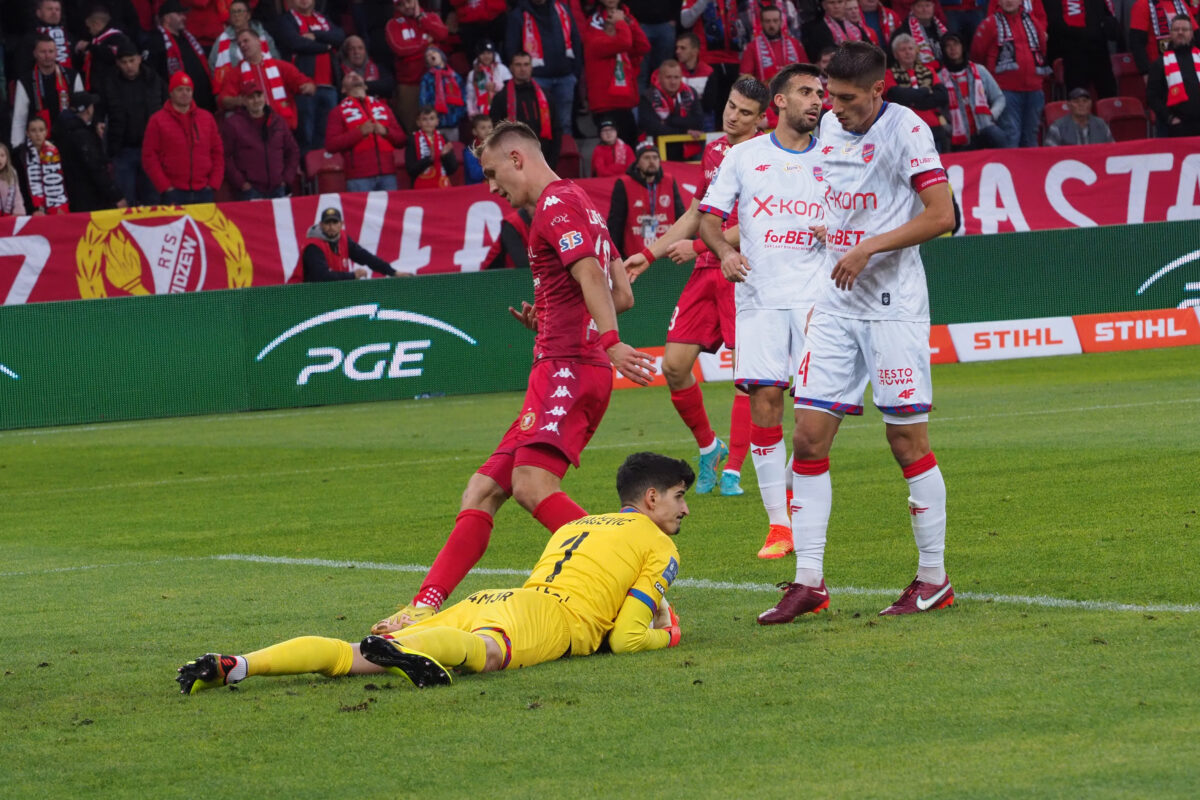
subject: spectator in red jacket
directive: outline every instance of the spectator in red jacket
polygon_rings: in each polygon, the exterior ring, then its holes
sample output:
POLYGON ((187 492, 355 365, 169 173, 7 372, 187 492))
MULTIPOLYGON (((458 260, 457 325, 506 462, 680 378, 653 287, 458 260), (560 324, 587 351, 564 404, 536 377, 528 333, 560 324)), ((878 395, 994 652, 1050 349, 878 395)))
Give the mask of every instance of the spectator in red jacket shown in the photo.
MULTIPOLYGON (((507 10, 506 0, 450 0, 450 4, 455 11, 458 23, 458 34, 462 40, 462 50, 469 55, 479 53, 479 43, 487 39, 493 42, 503 41, 506 30, 505 14, 507 10)), ((487 113, 484 111, 472 113, 487 113)))
POLYGON ((229 18, 229 0, 188 0, 189 9, 188 26, 191 31, 200 42, 207 47, 211 47, 223 32, 225 24, 229 18))
POLYGON ((683 145, 683 159, 689 159, 699 154, 704 137, 702 115, 699 98, 693 90, 683 82, 679 63, 672 59, 663 62, 659 69, 652 78, 652 85, 642 97, 639 109, 639 122, 642 132, 652 137, 687 134, 696 142, 683 145))
POLYGON ((701 42, 701 60, 713 67, 718 107, 723 106, 730 90, 737 77, 739 60, 746 38, 742 23, 738 19, 738 0, 684 0, 680 13, 681 27, 694 33, 701 42))
POLYGON ((753 38, 743 52, 740 67, 742 73, 752 75, 762 83, 769 84, 771 79, 785 66, 792 63, 809 62, 808 56, 800 42, 783 29, 783 15, 779 8, 772 6, 759 10, 759 17, 761 24, 761 32, 753 38))
POLYGON ((634 163, 634 152, 630 145, 623 141, 619 136, 617 127, 612 120, 605 119, 598 124, 599 143, 593 150, 591 158, 591 172, 593 177, 618 177, 625 174, 634 163))
POLYGON ((298 124, 296 95, 312 95, 316 90, 316 85, 310 78, 290 63, 270 56, 262 51, 261 42, 255 29, 246 29, 237 34, 238 47, 245 54, 236 67, 224 71, 225 79, 218 97, 219 108, 230 112, 246 105, 247 98, 242 89, 246 82, 254 82, 263 88, 268 105, 281 117, 291 131, 296 131, 298 124))
POLYGON ((1037 133, 1044 105, 1043 76, 1050 71, 1045 62, 1046 31, 1044 26, 1022 7, 1022 0, 999 0, 999 8, 977 28, 971 50, 971 59, 982 64, 992 73, 1005 96, 1006 104, 998 123, 1005 135, 1007 147, 1037 147, 1037 133))
POLYGON ((601 0, 582 31, 582 40, 586 55, 584 70, 588 100, 596 125, 602 120, 615 121, 620 137, 630 141, 637 140, 637 122, 634 113, 640 99, 637 82, 641 60, 650 52, 650 44, 640 26, 620 0, 601 0))
POLYGON ((242 95, 245 99, 245 104, 226 117, 220 125, 226 160, 225 167, 226 181, 238 192, 241 200, 287 196, 299 170, 300 158, 298 146, 286 122, 267 103, 265 92, 260 84, 252 80, 243 84, 242 95))
POLYGON ((443 43, 448 37, 448 31, 444 23, 437 15, 423 11, 417 0, 399 0, 396 5, 396 16, 387 23, 385 30, 387 44, 395 56, 395 68, 396 94, 394 100, 397 118, 406 130, 414 129, 419 108, 419 96, 421 80, 426 70, 425 51, 428 45, 443 43))
POLYGON ((675 47, 675 57, 680 65, 683 82, 693 89, 700 98, 705 131, 718 127, 716 123, 720 102, 717 97, 718 93, 718 82, 712 78, 714 72, 712 66, 700 59, 701 47, 699 37, 687 30, 677 37, 675 47))
POLYGON ((398 188, 395 173, 394 150, 404 146, 407 137, 384 100, 368 95, 366 83, 359 73, 351 72, 342 79, 342 91, 346 98, 328 114, 326 137, 326 150, 343 154, 348 191, 394 191, 398 188))
POLYGON ((165 203, 178 205, 213 201, 215 191, 221 185, 225 169, 223 145, 214 116, 193 102, 194 83, 186 72, 180 71, 172 75, 169 84, 169 99, 165 106, 150 117, 143 141, 143 168, 165 203))

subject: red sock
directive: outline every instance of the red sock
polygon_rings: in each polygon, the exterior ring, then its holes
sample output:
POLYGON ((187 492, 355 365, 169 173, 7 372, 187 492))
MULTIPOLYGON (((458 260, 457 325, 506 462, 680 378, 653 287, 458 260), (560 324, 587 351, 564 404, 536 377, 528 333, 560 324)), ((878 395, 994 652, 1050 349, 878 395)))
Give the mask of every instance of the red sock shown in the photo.
POLYGON ((420 602, 440 608, 442 602, 457 586, 475 564, 480 560, 487 548, 494 522, 493 517, 482 510, 468 509, 462 511, 456 518, 454 527, 446 543, 438 554, 418 593, 414 598, 414 602, 420 602))
POLYGON ((749 450, 750 442, 751 412, 749 395, 736 391, 732 406, 729 445, 730 450, 725 469, 739 473, 749 450))
POLYGON ((568 523, 587 516, 587 512, 575 503, 565 492, 559 491, 549 496, 539 503, 533 511, 532 516, 552 533, 568 523))
POLYGON ((703 402, 703 397, 699 382, 695 382, 691 387, 677 392, 672 391, 670 395, 671 400, 680 417, 690 429, 699 447, 707 447, 712 444, 715 438, 715 434, 710 424, 703 402))

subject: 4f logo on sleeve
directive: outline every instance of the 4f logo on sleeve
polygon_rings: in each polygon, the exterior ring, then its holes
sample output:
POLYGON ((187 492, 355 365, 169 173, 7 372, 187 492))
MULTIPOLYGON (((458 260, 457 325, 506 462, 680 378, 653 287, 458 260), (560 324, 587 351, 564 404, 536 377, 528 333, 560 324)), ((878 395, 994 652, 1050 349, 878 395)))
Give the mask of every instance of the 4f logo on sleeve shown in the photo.
POLYGON ((583 242, 583 238, 580 232, 576 231, 569 231, 562 236, 559 241, 560 252, 567 252, 575 248, 582 246, 583 242))

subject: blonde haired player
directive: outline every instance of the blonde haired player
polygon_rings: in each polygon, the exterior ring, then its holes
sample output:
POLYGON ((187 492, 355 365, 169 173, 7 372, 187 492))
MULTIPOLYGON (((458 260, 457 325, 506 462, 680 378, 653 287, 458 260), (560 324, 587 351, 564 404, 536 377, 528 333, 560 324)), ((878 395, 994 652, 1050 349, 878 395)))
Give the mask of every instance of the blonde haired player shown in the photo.
POLYGON ((590 516, 565 525, 555 533, 525 583, 519 588, 484 590, 395 634, 368 637, 358 644, 316 636, 299 637, 240 657, 210 653, 180 667, 176 678, 184 695, 240 681, 247 677, 318 673, 331 677, 387 671, 407 677, 418 687, 452 683, 451 670, 482 672, 530 666, 569 655, 589 655, 606 640, 615 654, 677 646, 681 636, 678 620, 664 595, 678 573, 679 555, 672 540, 688 511, 685 495, 695 476, 687 462, 644 451, 629 456, 618 470, 616 480, 621 512, 590 516))
POLYGON ((792 528, 797 574, 776 606, 758 616, 761 624, 785 623, 829 605, 822 564, 832 497, 828 454, 844 414, 861 414, 865 385, 871 381, 874 402, 883 414, 887 440, 908 484, 908 510, 919 555, 916 577, 883 615, 923 612, 952 605, 955 596, 944 568, 946 489, 929 443, 926 421, 932 405, 928 294, 918 245, 953 229, 955 215, 950 189, 928 126, 908 108, 882 101, 886 60, 883 51, 867 42, 849 42, 840 47, 826 68, 832 112, 823 119, 819 133, 827 210, 826 263, 830 276, 810 318, 795 385, 796 425, 794 432, 792 528))

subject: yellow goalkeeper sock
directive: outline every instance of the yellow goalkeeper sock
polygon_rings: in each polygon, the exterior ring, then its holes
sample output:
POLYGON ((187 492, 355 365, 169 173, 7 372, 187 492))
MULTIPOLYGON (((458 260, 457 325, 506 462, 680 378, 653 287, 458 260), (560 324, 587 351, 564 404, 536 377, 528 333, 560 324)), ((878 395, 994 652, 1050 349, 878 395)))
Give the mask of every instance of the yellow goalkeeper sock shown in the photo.
POLYGON ((430 656, 447 668, 456 668, 471 672, 479 672, 483 670, 486 662, 486 644, 480 637, 459 629, 443 626, 423 628, 411 633, 400 632, 395 638, 397 643, 430 656))
POLYGON ((273 676, 312 673, 318 673, 331 677, 345 675, 350 672, 353 661, 354 647, 347 642, 325 637, 305 636, 292 639, 246 655, 247 667, 247 676, 273 676))

